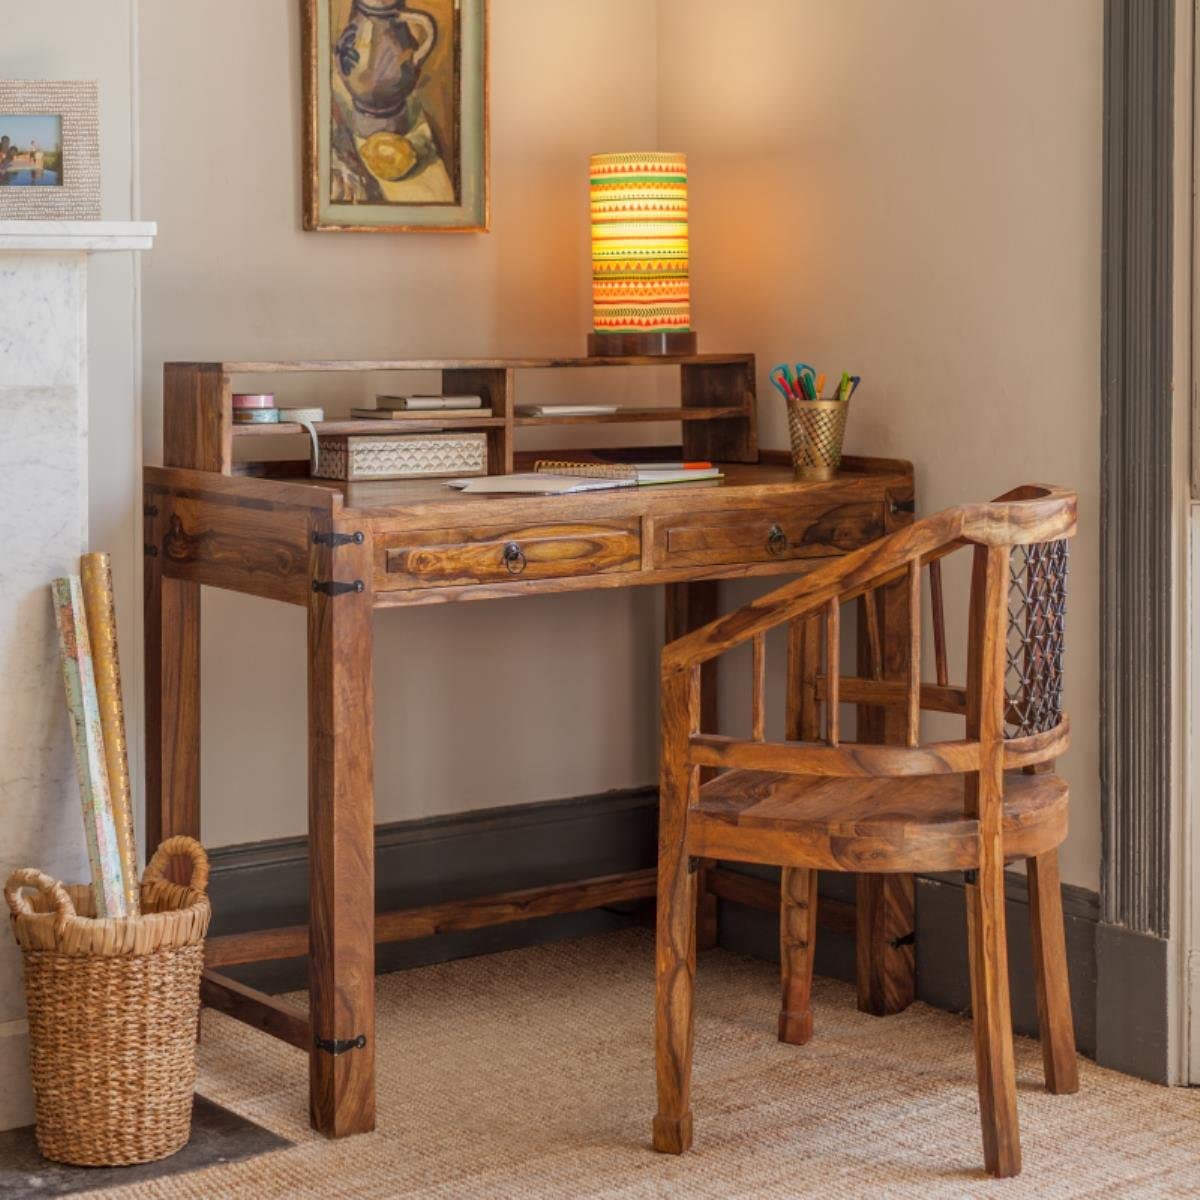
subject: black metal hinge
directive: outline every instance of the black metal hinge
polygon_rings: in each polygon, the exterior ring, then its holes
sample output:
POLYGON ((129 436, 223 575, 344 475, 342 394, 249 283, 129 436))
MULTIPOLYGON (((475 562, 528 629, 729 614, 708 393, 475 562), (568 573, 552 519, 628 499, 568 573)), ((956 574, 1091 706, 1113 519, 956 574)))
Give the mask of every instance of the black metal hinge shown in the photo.
POLYGON ((312 533, 312 541, 314 545, 324 545, 334 548, 349 544, 363 545, 364 535, 360 530, 352 533, 331 532, 327 533, 317 532, 312 533))
POLYGON ((365 1048, 367 1041, 366 1035, 361 1034, 354 1038, 341 1040, 331 1039, 324 1039, 314 1034, 314 1044, 316 1048, 333 1056, 338 1056, 352 1050, 365 1048))
POLYGON ((915 514, 915 498, 911 498, 907 500, 890 500, 890 510, 893 515, 904 513, 915 514))
POLYGON ((362 593, 365 589, 365 584, 360 578, 351 582, 335 581, 323 581, 313 580, 312 589, 314 593, 318 593, 333 597, 349 593, 362 593))

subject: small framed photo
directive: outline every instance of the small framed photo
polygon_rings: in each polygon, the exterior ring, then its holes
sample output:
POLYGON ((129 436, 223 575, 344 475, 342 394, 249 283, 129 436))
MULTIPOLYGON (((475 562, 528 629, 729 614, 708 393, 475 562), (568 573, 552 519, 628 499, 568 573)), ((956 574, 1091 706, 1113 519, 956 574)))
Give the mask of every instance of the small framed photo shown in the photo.
POLYGON ((100 180, 98 134, 98 91, 96 82, 0 80, 0 219, 59 220, 94 220, 100 218, 100 180))

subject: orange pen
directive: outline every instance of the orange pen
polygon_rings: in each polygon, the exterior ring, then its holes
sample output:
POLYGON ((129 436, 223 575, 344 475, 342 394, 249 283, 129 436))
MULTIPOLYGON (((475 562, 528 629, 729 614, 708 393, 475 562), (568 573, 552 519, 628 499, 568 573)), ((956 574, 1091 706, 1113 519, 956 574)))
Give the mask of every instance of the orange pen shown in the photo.
POLYGON ((826 376, 823 372, 816 380, 816 398, 820 399, 823 392, 826 380, 826 376))

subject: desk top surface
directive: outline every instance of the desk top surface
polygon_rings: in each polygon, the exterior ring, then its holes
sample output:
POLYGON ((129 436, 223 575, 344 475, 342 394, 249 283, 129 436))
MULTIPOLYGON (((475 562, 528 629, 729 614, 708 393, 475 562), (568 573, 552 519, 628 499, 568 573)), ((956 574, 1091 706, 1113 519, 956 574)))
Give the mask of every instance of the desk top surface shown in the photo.
POLYGON ((885 493, 912 492, 912 465, 904 461, 847 457, 834 481, 816 482, 796 480, 787 454, 766 451, 758 464, 721 464, 724 480, 650 487, 624 488, 555 496, 502 495, 498 496, 464 495, 441 480, 404 480, 343 483, 305 479, 273 480, 149 468, 148 482, 177 485, 186 479, 203 480, 278 503, 306 508, 329 508, 335 516, 359 520, 395 520, 404 524, 416 519, 432 519, 439 523, 459 520, 470 521, 611 518, 695 509, 699 511, 751 507, 785 494, 804 492, 823 497, 837 496, 850 503, 856 496, 876 498, 885 493))

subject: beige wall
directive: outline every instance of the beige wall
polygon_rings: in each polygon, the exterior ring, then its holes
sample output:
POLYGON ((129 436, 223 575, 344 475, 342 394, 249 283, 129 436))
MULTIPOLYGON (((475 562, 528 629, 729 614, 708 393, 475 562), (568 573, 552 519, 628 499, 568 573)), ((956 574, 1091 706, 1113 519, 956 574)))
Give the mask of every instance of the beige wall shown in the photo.
MULTIPOLYGON (((764 369, 787 356, 860 369, 867 381, 856 400, 849 445, 859 451, 911 457, 917 465, 921 511, 997 493, 1024 479, 1058 480, 1080 489, 1082 532, 1074 550, 1068 670, 1076 742, 1064 766, 1073 788, 1073 831, 1063 859, 1066 879, 1093 888, 1098 878, 1097 553, 1101 10, 1092 0, 1037 2, 822 0, 658 0, 496 0, 492 7, 493 233, 484 237, 307 235, 299 231, 299 29, 292 0, 215 0, 203 6, 141 4, 143 207, 162 227, 145 275, 145 397, 149 455, 157 455, 161 361, 173 358, 574 352, 588 327, 585 157, 594 150, 657 144, 692 156, 695 320, 704 346, 759 354, 764 444, 785 446, 785 423, 764 369), (219 62, 194 52, 221 31, 219 62)), ((655 597, 616 593, 379 614, 378 621, 378 819, 385 820, 602 790, 653 780, 655 597)), ((236 597, 206 596, 205 620, 223 631, 205 644, 205 839, 215 844, 302 832, 304 821, 303 614, 236 597)), ((322 380, 305 392, 296 380, 286 394, 344 408, 364 394, 345 381, 322 380)))
MULTIPOLYGON (((1080 492, 1080 535, 1073 549, 1067 664, 1074 744, 1062 767, 1072 786, 1072 832, 1062 857, 1067 882, 1097 888, 1099 855, 1097 696, 1098 642, 1099 312, 1102 56, 1102 6, 1094 0, 1016 0, 1000 5, 980 0, 837 0, 742 0, 660 0, 659 142, 690 154, 694 319, 705 347, 751 349, 759 355, 763 445, 787 445, 782 403, 766 382, 765 369, 787 358, 802 358, 835 372, 850 364, 866 379, 854 403, 847 445, 855 451, 911 458, 917 470, 919 512, 992 496, 1022 481, 1054 481, 1080 492)), ((965 632, 962 619, 951 621, 952 642, 965 632)))
MULTIPOLYGON (((145 271, 145 384, 148 452, 159 454, 161 363, 167 359, 408 356, 582 352, 589 323, 587 157, 595 150, 654 146, 657 60, 653 6, 638 0, 498 0, 492 6, 493 231, 487 236, 310 234, 299 230, 300 92, 298 6, 294 0, 209 0, 204 5, 141 4, 143 207, 160 222, 160 239, 145 271)), ((377 616, 377 814, 380 821, 593 792, 651 782, 655 774, 655 596, 641 590, 382 613, 377 616)), ((229 595, 210 594, 202 610, 210 632, 204 646, 204 837, 216 844, 300 833, 305 829, 305 629, 303 612, 229 595)), ((353 381, 322 379, 311 395, 332 410, 356 401, 353 381)))

